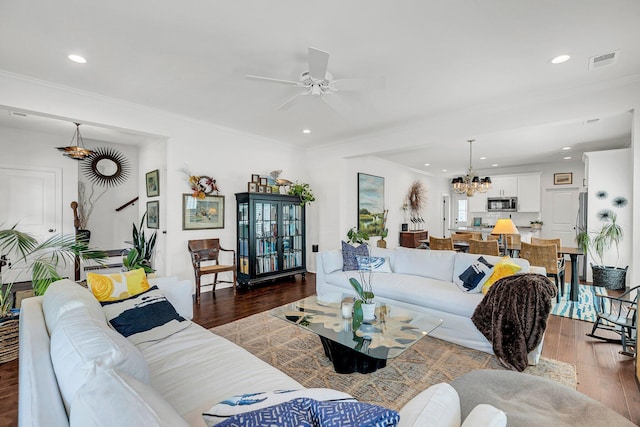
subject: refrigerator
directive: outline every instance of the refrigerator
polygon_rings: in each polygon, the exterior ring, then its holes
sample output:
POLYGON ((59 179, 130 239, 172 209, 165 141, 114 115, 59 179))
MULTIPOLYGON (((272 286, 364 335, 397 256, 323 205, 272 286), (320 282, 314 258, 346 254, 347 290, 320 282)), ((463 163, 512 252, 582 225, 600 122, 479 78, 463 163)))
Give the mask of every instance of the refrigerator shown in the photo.
MULTIPOLYGON (((588 203, 587 192, 579 192, 579 200, 578 211, 576 221, 576 235, 582 231, 587 229, 587 213, 588 203)), ((587 254, 578 257, 578 271, 580 280, 587 280, 587 254)))

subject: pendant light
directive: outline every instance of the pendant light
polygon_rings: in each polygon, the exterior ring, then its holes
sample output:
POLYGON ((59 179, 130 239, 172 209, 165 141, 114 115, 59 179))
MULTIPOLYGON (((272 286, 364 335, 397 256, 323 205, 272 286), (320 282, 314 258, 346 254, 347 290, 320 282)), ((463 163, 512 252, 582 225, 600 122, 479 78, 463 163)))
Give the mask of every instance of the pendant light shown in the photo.
POLYGON ((69 146, 63 147, 57 147, 58 150, 63 152, 64 156, 77 160, 83 160, 92 154, 93 154, 93 151, 86 149, 79 129, 80 123, 75 123, 76 127, 76 130, 74 135, 69 146))

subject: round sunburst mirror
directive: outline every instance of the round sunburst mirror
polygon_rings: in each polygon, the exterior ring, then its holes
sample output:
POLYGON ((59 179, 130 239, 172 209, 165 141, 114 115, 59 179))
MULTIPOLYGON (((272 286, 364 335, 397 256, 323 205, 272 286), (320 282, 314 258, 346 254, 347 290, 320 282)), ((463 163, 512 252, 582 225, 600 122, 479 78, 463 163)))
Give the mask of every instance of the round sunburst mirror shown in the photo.
POLYGON ((130 166, 123 154, 114 149, 107 147, 100 147, 93 150, 93 154, 87 157, 82 163, 82 170, 85 175, 90 181, 99 185, 108 187, 117 186, 123 183, 128 177, 130 173, 130 166))

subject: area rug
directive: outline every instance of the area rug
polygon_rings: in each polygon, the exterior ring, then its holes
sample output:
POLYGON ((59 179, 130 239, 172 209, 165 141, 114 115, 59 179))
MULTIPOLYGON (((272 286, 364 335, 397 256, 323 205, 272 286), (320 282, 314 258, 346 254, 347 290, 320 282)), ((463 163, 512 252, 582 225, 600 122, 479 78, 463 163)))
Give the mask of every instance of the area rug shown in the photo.
MULTIPOLYGON (((395 359, 390 359, 386 367, 370 374, 336 374, 331 363, 325 356, 318 336, 297 326, 264 312, 234 322, 213 328, 211 331, 232 341, 290 376, 306 387, 333 388, 350 394, 360 400, 398 410, 419 393, 433 384, 452 381, 465 373, 479 369, 504 369, 493 355, 470 349, 427 336, 419 341, 395 359)), ((575 389, 577 381, 575 365, 542 358, 538 366, 529 366, 524 373, 549 378, 575 389)))
POLYGON ((609 309, 610 301, 605 299, 597 298, 595 294, 600 294, 607 295, 607 289, 603 287, 579 284, 578 301, 570 301, 570 284, 566 284, 564 294, 560 296, 560 301, 555 303, 552 309, 551 314, 558 316, 570 318, 590 322, 594 322, 596 318, 596 311, 602 311, 601 304, 605 303, 605 309, 609 309))

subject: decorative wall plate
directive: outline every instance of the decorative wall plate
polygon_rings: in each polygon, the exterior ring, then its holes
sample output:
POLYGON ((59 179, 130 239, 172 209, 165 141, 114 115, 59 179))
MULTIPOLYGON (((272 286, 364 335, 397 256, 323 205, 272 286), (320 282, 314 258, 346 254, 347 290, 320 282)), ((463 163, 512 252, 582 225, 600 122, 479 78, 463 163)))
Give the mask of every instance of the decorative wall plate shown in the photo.
POLYGON ((90 181, 101 186, 114 187, 123 183, 128 177, 130 173, 130 166, 123 154, 112 148, 108 147, 100 147, 92 151, 94 152, 82 162, 81 167, 84 174, 90 181))

